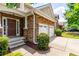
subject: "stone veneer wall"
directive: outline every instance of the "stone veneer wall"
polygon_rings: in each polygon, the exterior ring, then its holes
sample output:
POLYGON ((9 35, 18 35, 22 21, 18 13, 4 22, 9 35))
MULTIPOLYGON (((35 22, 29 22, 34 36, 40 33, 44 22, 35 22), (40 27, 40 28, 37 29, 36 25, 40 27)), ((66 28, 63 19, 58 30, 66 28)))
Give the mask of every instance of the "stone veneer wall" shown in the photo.
MULTIPOLYGON (((45 24, 49 26, 54 26, 54 22, 51 21, 46 19, 46 18, 43 17, 39 15, 35 14, 35 23, 36 21, 35 26, 35 33, 36 39, 39 34, 39 24, 42 23, 40 24, 45 24)), ((48 28, 48 30, 49 30, 49 29, 48 28)))
POLYGON ((26 41, 34 42, 33 41, 33 15, 31 15, 27 17, 27 29, 24 29, 24 35, 26 38, 25 42, 26 41))
MULTIPOLYGON (((33 28, 34 30, 33 24, 34 26, 33 22, 34 20, 33 19, 33 15, 31 15, 27 17, 27 29, 24 29, 24 35, 26 38, 25 42, 26 41, 34 42, 33 41, 33 28)), ((48 24, 46 25, 50 26, 54 25, 54 22, 52 22, 49 20, 48 20, 45 18, 39 15, 35 14, 35 41, 38 41, 36 40, 39 33, 39 23, 44 24, 48 24)))

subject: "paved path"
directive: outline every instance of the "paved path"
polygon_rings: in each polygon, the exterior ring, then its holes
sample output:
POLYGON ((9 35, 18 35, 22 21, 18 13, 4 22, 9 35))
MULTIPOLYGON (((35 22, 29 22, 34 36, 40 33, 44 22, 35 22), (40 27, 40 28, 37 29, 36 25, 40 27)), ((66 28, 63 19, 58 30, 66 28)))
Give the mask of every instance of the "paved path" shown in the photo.
POLYGON ((79 55, 79 40, 75 39, 77 40, 73 39, 60 37, 56 37, 49 45, 50 46, 50 50, 48 51, 37 51, 33 49, 26 45, 22 46, 18 48, 14 49, 14 51, 18 51, 24 54, 24 56, 68 56, 70 54, 68 53, 73 53, 79 55))
POLYGON ((52 48, 54 47, 50 48, 50 50, 46 51, 37 51, 33 49, 26 45, 25 45, 23 46, 22 46, 14 50, 13 52, 17 51, 22 53, 23 54, 25 55, 23 56, 68 56, 68 52, 67 52, 57 49, 52 48))
POLYGON ((61 37, 56 37, 55 40, 50 43, 50 47, 51 46, 58 49, 69 52, 69 53, 73 53, 79 55, 79 39, 74 39, 61 37))

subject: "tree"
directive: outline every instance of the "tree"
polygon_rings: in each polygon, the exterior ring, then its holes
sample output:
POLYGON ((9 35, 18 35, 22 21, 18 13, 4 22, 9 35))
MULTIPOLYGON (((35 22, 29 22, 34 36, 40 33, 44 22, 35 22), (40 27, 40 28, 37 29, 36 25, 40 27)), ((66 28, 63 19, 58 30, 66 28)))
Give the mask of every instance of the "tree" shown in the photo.
POLYGON ((6 6, 9 8, 16 8, 17 7, 19 3, 6 3, 6 6))
POLYGON ((79 3, 69 3, 67 4, 68 8, 66 11, 65 17, 68 21, 68 27, 73 28, 74 27, 75 28, 79 26, 79 3))
MULTIPOLYGON (((6 6, 9 8, 18 8, 20 5, 20 3, 6 3, 6 6)), ((33 3, 26 3, 24 4, 31 5, 35 3, 33 3)))

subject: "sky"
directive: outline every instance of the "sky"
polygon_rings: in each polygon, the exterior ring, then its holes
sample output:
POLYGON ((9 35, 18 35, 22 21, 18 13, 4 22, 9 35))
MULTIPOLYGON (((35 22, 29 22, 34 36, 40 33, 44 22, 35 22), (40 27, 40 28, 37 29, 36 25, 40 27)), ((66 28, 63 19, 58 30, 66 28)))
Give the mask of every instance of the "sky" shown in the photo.
MULTIPOLYGON (((66 21, 64 17, 65 10, 67 7, 66 3, 51 3, 54 13, 59 15, 59 22, 62 22, 66 21)), ((41 6, 47 3, 37 3, 32 6, 36 7, 41 6)))

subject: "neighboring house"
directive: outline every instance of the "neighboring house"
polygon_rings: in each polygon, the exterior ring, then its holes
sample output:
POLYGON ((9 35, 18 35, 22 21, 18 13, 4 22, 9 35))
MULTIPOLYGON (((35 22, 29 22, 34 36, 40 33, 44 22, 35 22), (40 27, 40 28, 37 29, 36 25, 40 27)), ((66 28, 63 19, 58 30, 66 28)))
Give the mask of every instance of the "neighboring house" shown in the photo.
POLYGON ((65 29, 63 28, 67 27, 67 20, 63 19, 65 18, 60 18, 59 15, 55 14, 56 24, 56 28, 65 29))
POLYGON ((55 28, 58 28, 59 27, 58 18, 59 20, 59 15, 55 14, 55 18, 56 22, 55 24, 55 28))
POLYGON ((59 23, 59 27, 62 29, 65 29, 63 28, 67 27, 67 20, 64 19, 66 18, 59 18, 58 23, 59 23))
MULTIPOLYGON (((35 8, 34 8, 31 6, 23 3, 19 5, 21 6, 20 7, 16 9, 10 9, 5 6, 5 4, 0 4, 0 35, 5 35, 9 37, 10 39, 9 40, 9 44, 10 48, 13 48, 24 44, 23 40, 21 39, 24 39, 25 43, 27 41, 34 42, 32 43, 37 44, 36 40, 38 35, 43 32, 49 34, 50 37, 53 37, 54 35, 54 27, 55 21, 53 17, 54 15, 51 14, 53 13, 49 13, 50 11, 53 12, 51 7, 50 6, 46 6, 51 10, 48 11, 45 9, 45 11, 47 11, 46 13, 39 9, 35 8), (50 14, 47 14, 48 13, 50 14)), ((42 7, 44 6, 40 6, 42 7)), ((43 8, 41 8, 43 9, 45 8, 43 8)))

